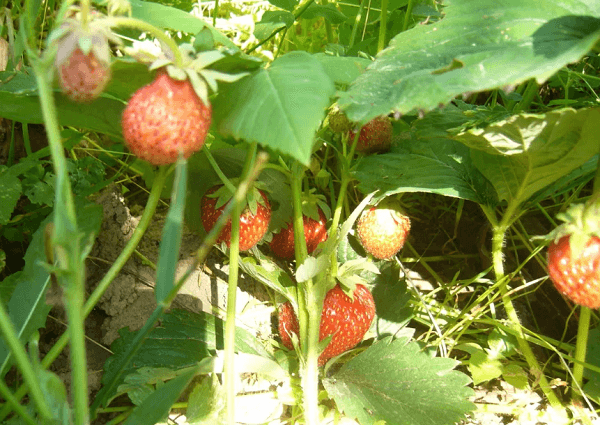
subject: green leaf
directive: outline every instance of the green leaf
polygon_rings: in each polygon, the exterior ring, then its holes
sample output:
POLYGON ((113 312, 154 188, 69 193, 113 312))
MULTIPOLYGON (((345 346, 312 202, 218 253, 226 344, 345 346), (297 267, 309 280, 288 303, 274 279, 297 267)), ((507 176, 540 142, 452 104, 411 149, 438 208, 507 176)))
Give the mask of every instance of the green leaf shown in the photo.
POLYGON ((348 85, 363 73, 364 73, 368 65, 372 63, 372 61, 364 58, 356 57, 350 57, 334 56, 323 53, 318 53, 313 56, 320 61, 325 71, 329 76, 331 80, 338 84, 348 85))
POLYGON ((564 109, 550 112, 543 115, 526 114, 516 115, 482 129, 475 129, 457 135, 455 139, 473 148, 471 154, 472 162, 494 186, 500 200, 519 202, 525 201, 538 191, 584 164, 600 150, 600 134, 597 130, 597 124, 600 120, 600 108, 576 110, 564 109))
POLYGON ((502 375, 502 363, 497 359, 490 357, 487 352, 482 347, 475 343, 466 343, 455 346, 455 349, 465 351, 470 353, 470 359, 466 362, 472 377, 474 386, 482 382, 486 382, 499 377, 502 375))
POLYGON ((302 16, 303 19, 311 19, 321 17, 332 24, 336 25, 347 21, 348 17, 346 16, 336 8, 334 4, 319 5, 314 3, 308 7, 302 16))
POLYGON ((270 3, 275 6, 288 11, 293 11, 296 6, 297 4, 298 6, 298 1, 294 0, 269 0, 269 4, 270 3))
MULTIPOLYGON (((76 103, 57 93, 55 100, 59 118, 59 123, 64 126, 70 126, 95 131, 119 138, 121 137, 121 113, 125 106, 122 101, 110 98, 102 97, 89 104, 76 103)), ((37 86, 33 71, 28 73, 20 72, 16 73, 8 72, 0 72, 0 80, 7 81, 0 86, 0 116, 9 119, 25 123, 42 124, 43 118, 40 106, 40 100, 37 94, 37 86)))
POLYGON ((289 300, 297 307, 296 298, 296 283, 292 280, 287 272, 271 259, 267 257, 259 251, 255 258, 251 257, 245 257, 240 260, 240 268, 246 273, 254 279, 279 293, 289 300))
MULTIPOLYGON (((51 410, 53 423, 60 424, 71 424, 73 419, 67 396, 67 391, 64 382, 53 372, 44 369, 37 358, 31 360, 43 394, 46 401, 51 410)), ((36 346, 36 355, 38 354, 36 346)))
MULTIPOLYGON (((34 234, 31 242, 25 254, 25 268, 11 284, 16 285, 8 304, 9 315, 17 331, 21 341, 26 342, 34 331, 44 326, 47 315, 51 307, 45 303, 45 295, 50 279, 48 272, 44 241, 44 231, 46 224, 53 220, 53 214, 43 221, 38 229, 34 234)), ((78 229, 83 233, 83 240, 94 239, 99 231, 102 218, 102 207, 81 199, 76 204, 76 215, 81 218, 78 229)), ((9 352, 4 342, 0 339, 0 376, 6 374, 9 357, 9 352)))
POLYGON ((600 3, 594 0, 583 0, 566 4, 561 0, 534 1, 510 0, 505 1, 483 0, 475 4, 469 0, 453 0, 444 9, 444 19, 429 25, 419 25, 394 37, 388 48, 381 52, 365 74, 357 79, 348 92, 342 93, 339 103, 352 121, 367 122, 372 118, 396 110, 404 114, 414 109, 431 110, 460 94, 518 84, 533 78, 542 83, 564 66, 578 60, 592 48, 600 37, 600 3))
POLYGON ((322 380, 323 384, 340 409, 347 415, 358 420, 363 425, 371 425, 379 421, 390 423, 422 424, 443 425, 460 421, 465 414, 473 410, 474 406, 468 399, 474 391, 466 386, 471 380, 462 373, 452 370, 459 362, 448 358, 432 358, 421 351, 416 343, 407 343, 409 339, 403 338, 393 340, 389 337, 376 343, 344 365, 337 373, 322 380))
POLYGON ((171 200, 171 206, 167 215, 160 243, 159 259, 157 265, 157 277, 155 289, 155 294, 158 306, 164 302, 168 297, 174 286, 177 264, 179 256, 182 237, 187 185, 187 160, 178 160, 176 169, 171 200))
POLYGON ((502 366, 502 376, 505 381, 516 388, 524 390, 529 388, 529 378, 527 373, 522 367, 517 364, 512 364, 510 363, 502 366))
POLYGON ((198 369, 197 367, 192 367, 177 377, 168 382, 146 397, 143 403, 134 410, 124 423, 126 425, 153 425, 164 419, 168 414, 172 406, 178 399, 184 390, 196 374, 198 369))
MULTIPOLYGON (((125 369, 115 388, 124 382, 124 377, 135 372, 139 367, 168 368, 174 371, 192 366, 201 360, 214 354, 216 350, 223 349, 224 325, 223 321, 207 313, 194 313, 184 310, 174 309, 169 313, 164 315, 159 326, 153 329, 125 369)), ((102 381, 105 385, 112 380, 121 359, 128 354, 128 349, 137 334, 126 329, 119 330, 120 338, 116 340, 111 347, 113 354, 106 362, 104 368, 105 372, 102 381)), ((236 331, 236 351, 267 357, 270 356, 249 331, 239 328, 236 331)), ((121 393, 106 395, 108 401, 121 393)))
POLYGON ((406 280, 399 278, 399 268, 396 263, 386 261, 381 268, 380 272, 373 281, 375 285, 372 290, 372 294, 375 301, 377 315, 375 324, 378 337, 380 339, 387 336, 398 336, 398 333, 404 329, 413 316, 413 308, 408 304, 411 299, 411 294, 407 289, 406 280))
POLYGON ((213 103, 217 127, 221 133, 251 142, 257 142, 261 145, 296 159, 305 165, 308 165, 314 141, 315 132, 319 126, 334 92, 334 85, 317 59, 305 52, 290 52, 274 61, 268 67, 257 72, 230 85, 222 85, 220 94, 213 103))
POLYGON ((264 39, 270 36, 275 31, 283 27, 291 27, 295 20, 295 16, 290 12, 277 10, 279 11, 265 11, 260 21, 256 23, 253 34, 258 39, 264 39))
POLYGON ((401 145, 395 145, 389 153, 364 157, 357 166, 355 176, 359 182, 358 187, 364 194, 379 190, 378 197, 383 197, 402 192, 426 192, 470 200, 482 204, 494 205, 495 201, 495 193, 493 188, 482 172, 475 167, 470 158, 470 150, 462 144, 446 138, 429 139, 412 136, 409 140, 405 140, 401 145))
POLYGON ((188 407, 186 413, 187 421, 192 425, 199 425, 204 424, 209 425, 216 424, 220 424, 221 416, 224 411, 225 405, 225 395, 222 387, 219 382, 216 373, 210 376, 205 378, 198 384, 194 388, 188 400, 188 407))
POLYGON ((142 0, 130 0, 133 17, 144 21, 158 27, 194 34, 199 33, 203 28, 208 27, 216 41, 228 47, 237 48, 234 43, 225 36, 219 31, 201 19, 185 11, 158 3, 141 1, 142 0))
POLYGON ((0 175, 0 226, 8 223, 16 206, 18 201, 21 197, 22 189, 21 181, 15 176, 6 172, 2 172, 0 175))

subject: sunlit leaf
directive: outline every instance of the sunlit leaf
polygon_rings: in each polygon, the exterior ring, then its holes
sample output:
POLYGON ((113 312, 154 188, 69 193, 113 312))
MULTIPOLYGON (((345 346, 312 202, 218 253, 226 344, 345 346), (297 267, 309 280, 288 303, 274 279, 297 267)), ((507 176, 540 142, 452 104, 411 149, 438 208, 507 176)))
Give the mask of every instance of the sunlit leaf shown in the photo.
POLYGON ((453 0, 446 2, 443 19, 430 25, 419 25, 396 36, 363 75, 357 79, 348 92, 341 94, 340 103, 353 121, 365 122, 374 117, 395 110, 404 113, 417 109, 430 110, 462 93, 477 91, 518 84, 532 78, 542 83, 562 67, 579 59, 591 49, 600 37, 600 3, 594 0, 583 0, 566 4, 561 0, 534 1, 510 0, 499 2, 492 0, 473 1, 469 0, 453 0))

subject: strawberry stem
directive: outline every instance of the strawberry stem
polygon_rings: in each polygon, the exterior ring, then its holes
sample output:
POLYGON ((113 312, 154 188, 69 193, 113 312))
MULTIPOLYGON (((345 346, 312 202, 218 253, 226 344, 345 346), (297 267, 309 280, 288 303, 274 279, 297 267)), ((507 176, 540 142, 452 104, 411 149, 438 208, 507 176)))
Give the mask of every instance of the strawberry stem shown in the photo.
MULTIPOLYGON (((229 257, 230 258, 228 284, 227 309, 225 327, 224 352, 224 373, 226 396, 226 413, 227 423, 231 425, 235 423, 235 360, 234 356, 235 352, 235 329, 236 301, 238 282, 239 265, 240 219, 244 204, 240 202, 236 202, 233 207, 231 215, 231 233, 229 257)), ((243 180, 247 180, 256 161, 257 144, 253 142, 248 150, 242 174, 243 180)))
POLYGON ((381 6, 380 23, 380 27, 378 45, 378 50, 377 48, 378 53, 384 49, 385 45, 386 34, 387 26, 387 20, 388 0, 382 0, 381 6))
POLYGON ((508 290, 508 283, 511 277, 505 275, 503 260, 503 249, 505 234, 517 215, 516 210, 518 206, 516 202, 509 204, 500 223, 498 223, 494 210, 487 206, 481 205, 482 210, 492 225, 493 230, 492 241, 492 259, 496 282, 498 283, 501 296, 508 320, 507 326, 513 332, 517 339, 519 347, 529 366, 531 372, 538 381, 538 385, 545 395, 551 406, 566 417, 566 413, 562 404, 552 389, 537 360, 527 340, 515 308, 508 290))
MULTIPOLYGON (((318 370, 319 344, 319 334, 322 305, 319 301, 317 294, 318 289, 312 279, 302 282, 298 282, 297 299, 299 308, 297 313, 300 333, 300 345, 303 359, 301 372, 302 376, 303 400, 305 423, 309 425, 319 425, 318 394, 319 374, 318 370)), ((304 224, 302 206, 302 184, 305 173, 304 167, 298 163, 293 163, 290 180, 292 192, 294 237, 296 262, 297 267, 303 264, 308 255, 304 230, 304 224)))
POLYGON ((227 419, 227 423, 231 425, 235 424, 235 364, 234 360, 235 336, 236 295, 237 295, 239 263, 239 238, 241 207, 241 203, 236 203, 232 210, 231 221, 231 233, 229 259, 230 257, 227 299, 227 311, 225 327, 224 354, 224 374, 226 393, 227 419))
POLYGON ((573 398, 577 400, 581 397, 581 390, 583 382, 584 365, 586 359, 588 338, 589 336, 589 327, 591 315, 591 310, 589 307, 581 306, 575 352, 575 362, 573 368, 572 384, 573 394, 573 398))
POLYGON ((183 67, 183 57, 178 45, 173 39, 166 35, 163 31, 148 23, 134 18, 118 17, 111 17, 111 27, 126 27, 136 29, 143 32, 149 33, 166 45, 173 55, 173 62, 176 67, 181 68, 183 67))
MULTIPOLYGON (((59 282, 64 289, 65 302, 69 324, 68 331, 70 336, 72 389, 75 424, 89 424, 88 381, 84 326, 83 304, 85 297, 85 272, 81 264, 83 244, 77 222, 75 206, 62 145, 57 112, 48 71, 49 62, 41 61, 33 51, 27 50, 34 69, 43 117, 50 148, 51 156, 56 176, 56 188, 54 205, 54 233, 52 239, 52 248, 57 259, 57 267, 61 270, 59 282)), ((49 413, 46 403, 43 402, 37 406, 44 417, 49 413)), ((36 403, 42 402, 35 397, 40 386, 32 385, 31 392, 36 403)))
POLYGON ((228 189, 232 194, 236 192, 236 188, 223 172, 214 158, 211 153, 209 149, 203 149, 202 151, 207 158, 211 166, 221 181, 228 189))

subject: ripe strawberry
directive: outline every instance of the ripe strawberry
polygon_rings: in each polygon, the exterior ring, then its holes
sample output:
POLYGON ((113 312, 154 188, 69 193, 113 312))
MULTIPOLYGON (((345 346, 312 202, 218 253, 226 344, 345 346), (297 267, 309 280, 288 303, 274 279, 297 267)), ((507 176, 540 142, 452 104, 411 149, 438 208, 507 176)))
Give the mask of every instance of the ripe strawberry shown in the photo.
POLYGON ((365 251, 374 257, 382 260, 389 259, 398 253, 403 246, 410 231, 410 219, 397 208, 391 205, 381 204, 382 205, 370 208, 362 213, 357 223, 356 229, 358 238, 365 251))
MULTIPOLYGON (((78 102, 89 102, 97 98, 102 92, 110 80, 111 75, 110 66, 110 52, 108 39, 114 39, 109 28, 100 17, 89 22, 85 28, 79 19, 69 18, 55 31, 51 35, 49 40, 51 44, 55 43, 57 48, 54 63, 58 76, 59 83, 64 94, 72 100, 78 102)), ((92 16, 99 16, 95 12, 92 16)))
POLYGON ((562 237, 557 241, 551 243, 548 249, 548 269, 550 277, 559 292, 566 296, 575 303, 593 309, 600 308, 600 238, 596 236, 590 237, 582 248, 574 256, 571 247, 570 234, 562 237))
MULTIPOLYGON (((256 214, 252 213, 250 206, 246 206, 240 216, 239 250, 244 251, 248 250, 255 246, 263 237, 267 231, 271 215, 271 208, 266 194, 262 191, 258 191, 262 197, 262 201, 256 202, 256 214)), ((219 197, 209 196, 224 186, 218 185, 209 189, 201 199, 201 218, 204 229, 208 232, 214 227, 217 221, 226 207, 227 203, 217 208, 219 197)), ((221 231, 217 240, 217 243, 225 242, 229 247, 231 238, 231 221, 230 219, 221 231)))
MULTIPOLYGON (((319 357, 319 365, 324 365, 327 360, 340 354, 356 346, 363 338, 370 326, 375 315, 375 304, 371 292, 363 285, 357 284, 352 298, 346 295, 339 284, 326 294, 321 317, 319 340, 322 340, 331 335, 331 341, 319 357)), ((283 345, 289 349, 293 349, 290 333, 299 334, 299 324, 291 304, 288 302, 281 305, 279 312, 279 320, 278 329, 283 345)))
MULTIPOLYGON (((304 234, 309 255, 317 248, 318 244, 327 240, 326 217, 322 209, 318 207, 319 221, 315 220, 303 214, 304 234)), ((295 249, 293 224, 291 221, 288 226, 273 236, 270 246, 275 256, 281 259, 288 260, 293 260, 295 256, 295 249)))
POLYGON ((211 123, 212 111, 210 103, 204 104, 198 96, 189 80, 176 80, 170 77, 165 70, 159 70, 153 82, 134 93, 122 115, 122 125, 125 141, 130 151, 138 157, 155 165, 175 163, 181 150, 185 159, 202 148, 211 123))
POLYGON ((596 309, 600 307, 600 197, 596 196, 585 204, 574 204, 564 213, 556 217, 565 222, 548 235, 551 240, 548 250, 548 268, 550 277, 557 289, 575 303, 589 308, 596 309))
MULTIPOLYGON (((392 143, 392 125, 389 119, 385 116, 377 117, 370 121, 362 127, 356 147, 356 152, 367 153, 383 152, 389 150, 392 143)), ((353 130, 348 131, 348 143, 353 143, 356 132, 353 130)))

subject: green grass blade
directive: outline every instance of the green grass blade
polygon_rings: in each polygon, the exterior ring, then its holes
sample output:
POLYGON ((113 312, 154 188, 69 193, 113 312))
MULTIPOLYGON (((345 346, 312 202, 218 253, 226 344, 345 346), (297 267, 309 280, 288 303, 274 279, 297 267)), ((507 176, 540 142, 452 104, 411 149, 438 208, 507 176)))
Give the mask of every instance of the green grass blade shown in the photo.
POLYGON ((157 278, 155 290, 156 301, 159 305, 166 300, 173 286, 174 282, 182 235, 187 185, 187 161, 182 160, 177 163, 176 175, 173 187, 171 206, 164 227, 160 246, 160 250, 157 268, 157 278))

